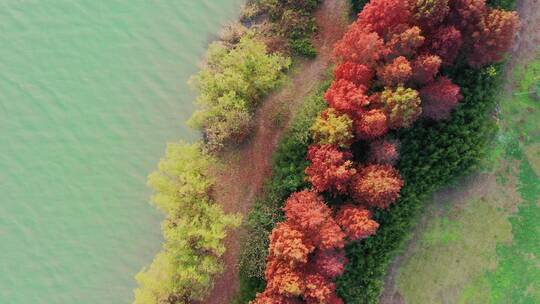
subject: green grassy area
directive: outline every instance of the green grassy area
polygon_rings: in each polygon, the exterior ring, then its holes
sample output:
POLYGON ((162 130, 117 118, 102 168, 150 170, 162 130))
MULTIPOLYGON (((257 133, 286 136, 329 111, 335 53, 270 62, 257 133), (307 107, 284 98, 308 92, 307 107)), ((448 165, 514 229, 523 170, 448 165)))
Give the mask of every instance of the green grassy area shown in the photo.
POLYGON ((469 191, 455 201, 434 203, 427 211, 421 224, 422 231, 403 263, 397 278, 397 290, 407 303, 540 303, 540 125, 538 121, 540 110, 540 101, 536 101, 521 92, 527 92, 534 83, 540 81, 540 57, 515 70, 514 80, 517 85, 514 91, 501 99, 500 112, 500 132, 488 158, 483 172, 493 177, 494 182, 481 185, 482 190, 469 191))

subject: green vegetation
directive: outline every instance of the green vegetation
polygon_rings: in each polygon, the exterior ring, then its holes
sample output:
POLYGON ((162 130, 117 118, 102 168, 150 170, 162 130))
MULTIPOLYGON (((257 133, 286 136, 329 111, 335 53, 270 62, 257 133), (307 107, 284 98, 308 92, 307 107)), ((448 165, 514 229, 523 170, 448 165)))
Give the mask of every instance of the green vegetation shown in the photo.
POLYGON ((201 152, 201 144, 168 144, 165 158, 160 161, 157 171, 149 175, 149 184, 155 191, 152 201, 156 206, 166 213, 167 217, 162 224, 162 229, 165 240, 162 251, 157 256, 149 268, 139 273, 136 278, 140 286, 135 292, 135 304, 144 304, 188 302, 194 300, 201 300, 212 285, 213 276, 222 271, 221 257, 226 249, 222 243, 226 235, 227 230, 236 227, 240 224, 240 218, 235 215, 226 215, 220 206, 212 201, 210 194, 214 181, 207 175, 208 167, 216 161, 212 157, 201 152))
POLYGON ((479 234, 476 229, 467 229, 467 233, 451 233, 459 236, 445 243, 447 232, 457 230, 449 228, 437 230, 433 229, 444 219, 427 216, 428 227, 420 239, 431 239, 430 243, 422 241, 415 246, 414 254, 405 261, 405 265, 398 277, 398 289, 407 303, 442 303, 442 299, 453 299, 455 303, 540 303, 540 272, 539 268, 540 244, 538 223, 540 219, 540 207, 538 203, 540 196, 540 170, 532 164, 540 162, 540 156, 537 149, 540 143, 540 129, 535 119, 540 109, 540 104, 529 97, 527 93, 532 85, 540 79, 540 59, 536 60, 517 70, 515 82, 520 84, 512 96, 503 97, 501 101, 500 122, 501 130, 496 141, 491 148, 492 152, 486 162, 489 166, 483 172, 497 177, 495 184, 485 191, 487 205, 482 209, 475 207, 479 202, 474 197, 464 205, 456 204, 451 214, 453 222, 468 227, 490 226, 481 228, 479 234), (438 271, 446 264, 444 276, 438 271), (424 286, 416 289, 412 286, 424 286))
POLYGON ((208 149, 213 150, 218 150, 227 144, 243 142, 251 129, 253 112, 267 93, 279 85, 285 71, 291 64, 290 59, 274 54, 268 54, 264 44, 249 36, 244 36, 237 45, 230 49, 217 42, 210 45, 207 58, 207 65, 194 79, 195 85, 200 93, 196 103, 201 107, 193 116, 190 121, 191 126, 204 130, 208 149))
MULTIPOLYGON (((496 264, 496 249, 497 243, 510 241, 512 237, 512 228, 505 216, 505 212, 500 209, 504 202, 490 196, 489 200, 475 198, 457 206, 447 205, 448 201, 443 204, 452 210, 443 211, 443 216, 438 215, 437 208, 429 208, 426 218, 432 217, 436 219, 428 222, 425 231, 416 244, 414 257, 406 262, 400 270, 398 285, 399 291, 407 303, 442 303, 443 298, 451 303, 458 303, 459 292, 469 281, 475 278, 478 274, 486 269, 493 269, 496 264)), ((475 297, 479 294, 475 292, 475 297)))
POLYGON ((242 20, 249 23, 262 16, 265 17, 271 21, 271 27, 263 31, 263 35, 269 35, 275 38, 280 38, 282 47, 279 50, 283 52, 290 52, 291 54, 310 58, 316 57, 316 51, 311 42, 312 35, 317 31, 317 27, 313 13, 323 0, 249 0, 244 7, 242 14, 242 20))
POLYGON ((365 5, 370 1, 368 0, 350 0, 352 7, 353 12, 357 12, 356 13, 360 12, 365 5))
POLYGON ((307 186, 304 171, 308 164, 306 159, 307 147, 311 143, 310 134, 310 128, 319 112, 327 106, 322 96, 329 84, 321 85, 315 94, 306 100, 294 118, 290 129, 281 138, 273 158, 272 175, 266 185, 264 195, 255 201, 254 205, 247 217, 245 225, 248 233, 243 242, 240 268, 241 290, 234 303, 245 303, 254 298, 256 293, 264 290, 264 273, 269 242, 268 236, 276 224, 283 220, 282 208, 285 199, 292 193, 307 186))

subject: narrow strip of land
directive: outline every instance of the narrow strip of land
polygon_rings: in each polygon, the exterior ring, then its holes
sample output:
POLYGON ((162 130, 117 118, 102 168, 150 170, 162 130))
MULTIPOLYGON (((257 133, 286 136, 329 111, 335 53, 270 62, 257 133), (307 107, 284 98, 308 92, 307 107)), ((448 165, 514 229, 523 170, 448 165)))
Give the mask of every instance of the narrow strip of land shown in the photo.
MULTIPOLYGON (((236 212, 246 215, 254 200, 261 193, 265 180, 271 175, 271 161, 273 153, 280 137, 287 128, 297 108, 325 77, 327 69, 331 62, 333 45, 342 37, 348 25, 349 4, 347 0, 325 0, 315 15, 319 31, 314 39, 314 45, 318 51, 316 59, 301 63, 289 80, 283 87, 266 98, 255 116, 256 126, 251 140, 246 144, 238 148, 226 151, 221 158, 225 165, 215 172, 217 181, 214 194, 215 200, 221 204, 226 212, 236 212), (281 123, 276 124, 276 114, 283 110, 284 114, 281 123)), ((227 250, 224 256, 225 270, 223 274, 216 279, 214 287, 209 296, 202 302, 209 304, 228 304, 239 288, 238 265, 238 258, 240 250, 240 239, 242 231, 238 230, 233 232, 226 238, 225 243, 227 250)))

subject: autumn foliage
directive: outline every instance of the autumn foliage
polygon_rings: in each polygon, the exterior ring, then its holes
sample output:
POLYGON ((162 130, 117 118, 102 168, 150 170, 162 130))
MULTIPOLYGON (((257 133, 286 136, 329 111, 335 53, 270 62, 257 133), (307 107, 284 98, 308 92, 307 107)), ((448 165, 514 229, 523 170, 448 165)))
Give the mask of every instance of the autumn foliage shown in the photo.
POLYGON ((445 77, 440 77, 440 78, 421 89, 420 94, 423 101, 423 107, 424 115, 436 121, 443 120, 449 118, 451 110, 453 109, 462 98, 459 87, 451 82, 451 80, 445 77))
POLYGON ((346 193, 350 179, 356 172, 351 161, 352 155, 350 152, 344 151, 340 151, 337 146, 331 145, 312 145, 308 151, 308 159, 311 163, 309 167, 306 168, 305 172, 314 189, 318 192, 322 192, 329 191, 333 193, 346 193))
POLYGON ((500 61, 510 46, 519 23, 516 13, 487 8, 484 0, 371 0, 362 10, 355 21, 334 48, 334 56, 337 66, 334 72, 335 78, 324 95, 329 108, 321 112, 311 128, 313 143, 308 149, 306 175, 312 189, 292 194, 285 203, 285 222, 278 225, 272 232, 266 273, 267 289, 252 303, 261 304, 286 303, 343 303, 336 295, 333 279, 342 273, 347 262, 343 249, 346 242, 361 240, 375 234, 380 225, 371 218, 373 210, 387 208, 397 202, 404 183, 397 169, 393 167, 399 159, 399 146, 394 134, 386 135, 396 130, 410 127, 422 116, 435 121, 447 119, 463 97, 459 87, 443 72, 456 63, 467 64, 474 68, 500 61), (349 148, 356 152, 352 141, 366 141, 359 147, 367 147, 367 155, 353 155, 349 148), (321 193, 334 200, 332 209, 322 200, 321 193), (365 159, 367 163, 355 163, 354 159, 365 159), (339 206, 344 202, 354 202, 339 206))
MULTIPOLYGON (((303 299, 307 303, 342 303, 335 293, 336 286, 332 279, 343 273, 347 260, 342 249, 344 245, 347 234, 334 218, 332 210, 328 207, 320 196, 314 192, 305 190, 291 195, 287 200, 284 207, 286 221, 279 224, 274 229, 271 236, 267 266, 265 276, 267 283, 266 290, 262 293, 258 294, 253 303, 259 304, 274 303, 302 303, 299 299, 303 299)), ((371 221, 368 217, 367 221, 371 221)))
POLYGON ((368 163, 383 164, 394 165, 399 158, 399 149, 398 144, 396 140, 383 139, 380 139, 370 142, 369 148, 368 159, 368 163))
POLYGON ((345 231, 348 238, 352 240, 356 240, 365 238, 370 236, 374 234, 379 226, 378 223, 371 219, 371 212, 365 208, 357 206, 351 205, 346 205, 341 208, 336 217, 336 221, 342 226, 345 231))

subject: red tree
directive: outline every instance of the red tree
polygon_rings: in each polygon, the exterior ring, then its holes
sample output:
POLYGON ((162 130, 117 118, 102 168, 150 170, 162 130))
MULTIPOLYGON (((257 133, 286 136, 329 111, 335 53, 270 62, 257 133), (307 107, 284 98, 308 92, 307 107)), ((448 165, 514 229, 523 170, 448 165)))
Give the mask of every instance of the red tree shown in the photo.
POLYGON ((312 234, 317 232, 323 224, 331 218, 331 209, 324 203, 323 198, 314 192, 307 190, 293 193, 287 200, 283 208, 287 221, 306 234, 312 234))
POLYGON ((377 61, 383 57, 387 52, 383 39, 376 33, 371 31, 368 27, 355 22, 349 28, 341 40, 337 42, 334 48, 334 56, 341 61, 349 61, 366 65, 370 67, 374 67, 377 61))
POLYGON ((312 304, 329 303, 334 296, 335 298, 335 288, 336 288, 334 283, 326 279, 320 274, 309 274, 306 278, 306 290, 304 294, 304 298, 306 302, 312 304))
POLYGON ((307 262, 308 256, 315 248, 309 241, 303 233, 288 223, 284 222, 277 225, 273 230, 270 239, 270 254, 277 259, 287 262, 292 266, 305 263, 307 262))
POLYGON ((462 98, 459 87, 451 82, 451 80, 445 77, 439 77, 436 81, 426 86, 420 90, 420 94, 422 101, 423 112, 425 116, 437 121, 443 120, 449 118, 452 110, 462 98))
POLYGON ((334 72, 336 80, 343 79, 353 83, 358 86, 362 86, 369 87, 371 83, 374 73, 372 69, 365 65, 352 62, 344 62, 337 67, 334 72))
POLYGON ((487 12, 487 8, 485 0, 454 0, 449 2, 450 10, 450 14, 449 18, 451 23, 459 30, 460 30, 465 37, 469 37, 474 32, 477 25, 481 20, 483 15, 487 12))
POLYGON ((404 30, 400 31, 397 33, 393 34, 389 41, 388 40, 387 46, 392 57, 403 56, 409 58, 413 56, 421 45, 424 43, 425 39, 426 38, 421 35, 421 31, 419 27, 415 26, 412 27, 404 26, 404 30))
POLYGON ((424 29, 431 30, 442 22, 448 14, 450 10, 449 5, 449 0, 412 0, 411 3, 412 18, 414 19, 414 23, 421 26, 424 29))
POLYGON ((412 69, 413 73, 412 76, 412 80, 416 83, 420 85, 424 85, 428 83, 433 81, 436 75, 438 74, 440 66, 442 62, 441 58, 435 55, 429 55, 425 54, 418 57, 413 61, 412 65, 412 69))
POLYGON ((305 292, 305 274, 298 268, 292 267, 288 264, 276 259, 272 256, 269 256, 265 272, 265 278, 267 283, 266 288, 267 294, 274 294, 286 296, 298 296, 305 292))
POLYGON ((350 179, 355 174, 355 170, 352 166, 352 153, 345 151, 341 151, 334 145, 311 145, 308 150, 308 160, 312 163, 305 170, 305 172, 314 189, 318 192, 322 192, 329 191, 334 194, 341 193, 346 193, 350 179))
POLYGON ((403 183, 398 171, 389 165, 382 165, 372 164, 359 169, 357 174, 353 178, 351 188, 352 195, 355 201, 359 203, 365 203, 371 206, 381 208, 386 208, 395 201, 399 197, 399 193, 403 183))
POLYGON ((345 239, 346 235, 344 233, 334 220, 330 219, 323 224, 319 232, 312 237, 314 237, 316 246, 322 250, 343 248, 345 244, 345 239))
POLYGON ((380 80, 384 86, 393 86, 407 82, 412 75, 412 69, 410 63, 405 57, 401 56, 395 59, 390 63, 385 66, 378 69, 377 74, 380 80))
POLYGON ((472 51, 468 57, 469 64, 474 67, 481 67, 487 64, 502 60, 504 53, 508 51, 511 46, 517 30, 519 26, 519 18, 516 12, 511 12, 499 10, 491 10, 483 16, 482 21, 478 24, 478 28, 472 35, 472 51))
POLYGON ((340 80, 335 80, 327 91, 324 96, 325 100, 328 102, 329 106, 342 113, 347 114, 353 118, 357 112, 361 110, 362 106, 369 104, 369 100, 364 86, 357 86, 353 83, 344 79, 338 79, 340 80))
POLYGON ((366 140, 373 139, 384 135, 388 130, 388 121, 386 116, 383 110, 379 109, 372 109, 372 110, 361 112, 357 117, 354 124, 355 126, 355 131, 358 138, 366 140))
POLYGON ((354 206, 349 204, 342 207, 336 216, 336 220, 338 223, 344 230, 348 237, 352 240, 356 240, 366 238, 372 235, 374 235, 379 226, 378 223, 371 219, 371 215, 370 211, 362 207, 354 206))
POLYGON ((428 37, 430 38, 427 42, 427 52, 436 55, 440 57, 442 61, 442 64, 448 66, 452 64, 457 56, 462 44, 462 36, 460 32, 455 27, 451 26, 442 27, 437 30, 431 35, 428 37))
POLYGON ((365 27, 369 26, 377 33, 383 37, 396 26, 403 24, 408 24, 410 18, 410 14, 408 0, 372 0, 364 6, 362 10, 358 15, 358 23, 365 27))
POLYGON ((344 270, 345 265, 348 261, 343 250, 326 250, 322 251, 320 250, 315 253, 314 258, 312 264, 316 272, 319 273, 329 279, 332 279, 342 274, 344 270))
POLYGON ((383 164, 394 165, 399 158, 398 145, 397 141, 393 140, 384 139, 380 139, 371 142, 369 147, 368 158, 368 163, 383 164))
POLYGON ((302 304, 302 301, 297 298, 288 297, 274 293, 268 290, 267 290, 262 293, 258 293, 256 299, 249 303, 254 304, 302 304))

